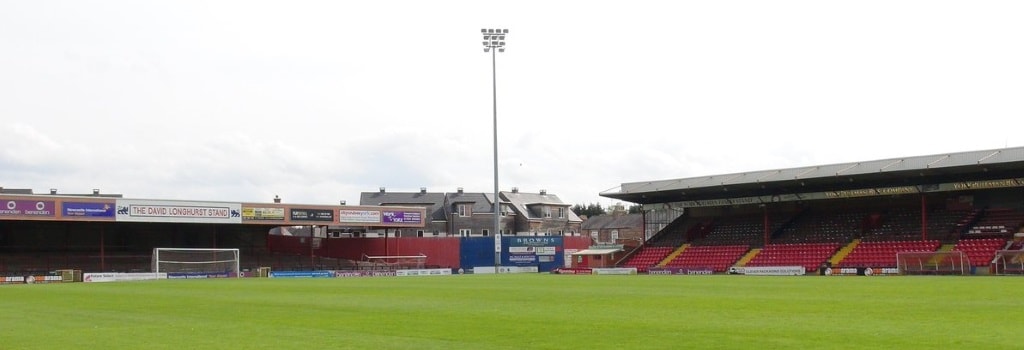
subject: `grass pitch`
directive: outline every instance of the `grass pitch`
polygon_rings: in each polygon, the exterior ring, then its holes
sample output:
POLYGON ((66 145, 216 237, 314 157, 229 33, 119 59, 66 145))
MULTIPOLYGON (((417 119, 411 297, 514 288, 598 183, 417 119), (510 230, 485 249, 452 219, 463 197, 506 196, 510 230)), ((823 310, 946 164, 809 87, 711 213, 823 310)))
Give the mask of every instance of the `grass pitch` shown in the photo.
POLYGON ((0 286, 0 349, 523 349, 1007 349, 1024 347, 1016 314, 1024 305, 1024 277, 839 277, 669 276, 565 276, 541 274, 424 277, 387 277, 320 279, 227 279, 0 286))

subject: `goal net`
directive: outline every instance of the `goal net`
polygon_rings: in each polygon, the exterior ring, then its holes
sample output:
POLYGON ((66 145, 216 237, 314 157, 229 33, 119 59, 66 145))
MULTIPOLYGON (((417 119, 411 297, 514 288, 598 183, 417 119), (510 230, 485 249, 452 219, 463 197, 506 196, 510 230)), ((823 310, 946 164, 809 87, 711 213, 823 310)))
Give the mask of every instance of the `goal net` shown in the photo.
POLYGON ((373 256, 363 255, 364 266, 373 269, 395 270, 404 269, 424 269, 427 256, 422 254, 421 254, 419 255, 389 256, 373 256))
POLYGON ((995 273, 1007 275, 1024 275, 1024 250, 997 250, 993 261, 995 273))
POLYGON ((199 278, 212 277, 239 277, 240 270, 239 266, 240 258, 239 249, 195 248, 154 248, 152 256, 152 272, 157 273, 167 273, 169 278, 176 277, 195 277, 199 278))
POLYGON ((960 251, 942 251, 940 252, 903 252, 897 253, 897 261, 899 273, 903 275, 965 275, 969 269, 969 261, 964 253, 960 251))

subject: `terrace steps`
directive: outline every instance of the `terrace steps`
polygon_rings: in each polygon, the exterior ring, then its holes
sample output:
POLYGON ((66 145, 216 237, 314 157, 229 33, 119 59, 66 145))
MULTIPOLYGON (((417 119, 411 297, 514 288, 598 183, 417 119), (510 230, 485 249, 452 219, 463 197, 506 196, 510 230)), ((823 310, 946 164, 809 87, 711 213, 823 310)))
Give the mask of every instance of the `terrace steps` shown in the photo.
POLYGON ((656 266, 660 267, 664 267, 667 264, 673 260, 678 256, 686 249, 691 245, 689 244, 684 244, 682 245, 667 256, 656 266))
POLYGON ((861 240, 859 239, 854 239, 848 244, 842 248, 833 255, 828 261, 833 265, 837 265, 845 258, 860 244, 861 240))
POLYGON ((744 266, 756 256, 763 249, 759 248, 755 248, 753 249, 752 249, 748 252, 742 257, 740 259, 735 265, 736 266, 744 266))

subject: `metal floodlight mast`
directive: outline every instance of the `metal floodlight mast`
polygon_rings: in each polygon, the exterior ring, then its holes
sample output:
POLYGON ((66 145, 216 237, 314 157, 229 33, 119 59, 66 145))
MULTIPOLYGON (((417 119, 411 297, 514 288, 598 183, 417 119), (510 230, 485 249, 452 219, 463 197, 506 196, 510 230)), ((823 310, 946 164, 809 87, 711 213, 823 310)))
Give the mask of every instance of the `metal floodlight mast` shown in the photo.
POLYGON ((494 221, 495 273, 499 273, 499 269, 501 264, 501 242, 500 219, 500 203, 498 177, 497 109, 496 94, 496 52, 504 52, 505 40, 508 33, 508 29, 481 29, 481 33, 483 37, 484 52, 490 52, 492 55, 492 85, 493 107, 493 128, 494 190, 493 209, 494 221))

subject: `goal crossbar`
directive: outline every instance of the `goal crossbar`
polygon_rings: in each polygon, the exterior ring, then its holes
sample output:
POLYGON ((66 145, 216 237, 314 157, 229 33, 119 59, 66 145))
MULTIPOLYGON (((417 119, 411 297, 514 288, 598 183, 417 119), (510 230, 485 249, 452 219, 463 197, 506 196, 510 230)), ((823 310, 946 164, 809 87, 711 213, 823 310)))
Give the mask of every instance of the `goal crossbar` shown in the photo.
POLYGON ((183 274, 193 274, 226 275, 230 277, 240 277, 240 253, 238 248, 154 248, 152 256, 152 272, 156 273, 183 274))
POLYGON ((383 255, 373 256, 364 254, 362 260, 370 264, 370 267, 383 267, 391 269, 406 268, 415 268, 420 269, 424 268, 427 257, 428 256, 422 253, 418 255, 383 255))

